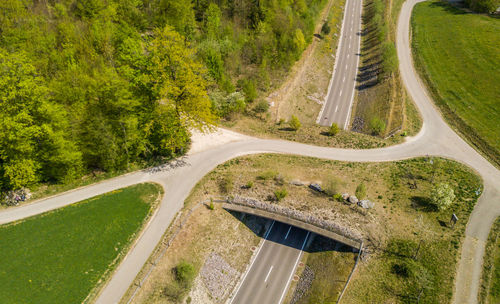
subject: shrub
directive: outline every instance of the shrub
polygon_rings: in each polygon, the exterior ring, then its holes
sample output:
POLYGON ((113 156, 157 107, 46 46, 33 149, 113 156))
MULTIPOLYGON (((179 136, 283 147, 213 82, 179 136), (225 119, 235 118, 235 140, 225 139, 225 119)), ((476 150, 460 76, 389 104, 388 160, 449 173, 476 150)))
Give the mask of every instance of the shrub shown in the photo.
POLYGON ((322 26, 321 31, 323 34, 328 35, 330 33, 331 29, 328 23, 329 22, 325 22, 322 26))
POLYGON ((385 130, 386 126, 385 122, 381 119, 378 117, 376 116, 372 118, 370 122, 370 127, 373 135, 378 135, 382 134, 385 130))
POLYGON ((254 111, 257 113, 264 113, 268 111, 269 107, 268 101, 262 100, 254 107, 254 111))
POLYGON ((184 286, 190 286, 196 275, 196 273, 195 269, 193 265, 187 262, 183 261, 178 264, 175 268, 175 276, 176 280, 184 286))
POLYGON ((355 193, 356 197, 361 200, 365 198, 366 198, 366 187, 364 183, 360 183, 357 187, 355 193))
POLYGON ((341 180, 335 177, 331 176, 323 183, 323 189, 326 194, 330 196, 332 196, 337 193, 340 192, 340 189, 339 189, 342 183, 341 180))
POLYGON ((337 193, 333 195, 333 199, 338 202, 342 202, 343 200, 343 198, 341 194, 339 193, 337 193))
POLYGON ((252 188, 254 184, 253 181, 248 181, 246 185, 244 186, 248 189, 252 188))
POLYGON ((295 131, 296 131, 301 128, 301 123, 299 119, 294 115, 293 114, 289 123, 290 128, 295 131))
POLYGON ((284 188, 280 189, 279 189, 274 192, 275 198, 278 202, 285 198, 288 194, 287 190, 284 188))
POLYGON ((219 186, 222 193, 226 194, 230 193, 233 187, 233 179, 231 175, 225 175, 220 182, 219 186))
POLYGON ((336 123, 332 123, 332 124, 329 129, 328 131, 328 135, 333 136, 335 136, 340 130, 337 124, 336 123))
POLYGON ((252 80, 247 80, 243 82, 242 87, 243 92, 245 96, 245 102, 250 103, 248 102, 253 102, 257 97, 258 96, 257 91, 255 86, 255 82, 252 80))
POLYGON ((455 198, 454 190, 448 184, 444 183, 440 183, 435 186, 434 187, 431 191, 431 195, 430 200, 433 205, 435 205, 438 210, 444 210, 448 208, 453 202, 455 198))
POLYGON ((273 170, 268 170, 263 172, 259 175, 257 177, 258 180, 265 180, 274 179, 279 173, 273 170))
POLYGON ((210 210, 214 210, 215 208, 215 206, 212 200, 211 199, 208 207, 210 210))

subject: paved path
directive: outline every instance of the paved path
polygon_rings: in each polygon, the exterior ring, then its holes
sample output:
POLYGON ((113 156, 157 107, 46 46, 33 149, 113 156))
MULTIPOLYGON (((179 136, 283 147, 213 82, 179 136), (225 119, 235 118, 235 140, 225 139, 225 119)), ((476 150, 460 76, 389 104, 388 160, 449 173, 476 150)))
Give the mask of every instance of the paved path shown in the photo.
POLYGON ((403 82, 420 111, 424 121, 423 128, 415 138, 409 139, 406 143, 381 149, 363 150, 328 148, 278 140, 266 140, 242 136, 218 146, 197 152, 173 163, 154 170, 141 171, 105 181, 40 201, 36 203, 10 209, 0 212, 0 223, 6 223, 66 205, 112 190, 140 182, 151 181, 160 183, 165 188, 165 195, 157 211, 133 247, 117 269, 109 282, 100 293, 97 303, 109 304, 118 302, 137 275, 174 217, 195 184, 206 174, 219 164, 241 155, 268 152, 287 153, 335 160, 352 161, 388 161, 404 159, 418 156, 433 155, 455 159, 470 166, 482 176, 484 184, 484 191, 472 213, 467 226, 465 241, 457 272, 454 303, 476 303, 484 245, 490 228, 495 218, 500 215, 500 172, 473 149, 449 128, 437 111, 417 75, 412 64, 409 40, 409 22, 412 9, 417 0, 409 0, 403 4, 397 31, 397 48, 403 82))
POLYGON ((341 36, 336 54, 334 68, 326 99, 317 119, 317 123, 324 126, 330 126, 334 122, 341 128, 348 129, 354 95, 359 58, 360 48, 361 15, 362 11, 362 0, 347 0, 345 5, 341 36))
POLYGON ((273 222, 264 242, 260 248, 258 253, 253 263, 239 286, 235 295, 228 304, 257 304, 272 303, 281 304, 286 294, 287 290, 302 254, 303 249, 310 237, 310 233, 302 229, 278 222, 273 222))

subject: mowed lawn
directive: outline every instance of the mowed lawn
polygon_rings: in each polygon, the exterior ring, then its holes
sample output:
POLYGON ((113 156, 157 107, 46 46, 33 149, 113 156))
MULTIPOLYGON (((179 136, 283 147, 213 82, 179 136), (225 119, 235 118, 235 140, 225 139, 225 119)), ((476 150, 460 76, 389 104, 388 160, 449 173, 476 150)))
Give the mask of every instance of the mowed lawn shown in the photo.
POLYGON ((162 188, 155 184, 141 184, 112 192, 53 211, 11 224, 0 226, 0 303, 82 303, 108 269, 113 267, 126 250, 148 216, 162 188))
MULTIPOLYGON (((483 15, 468 13, 441 2, 430 1, 417 4, 414 10, 412 19, 414 55, 417 67, 430 86, 437 103, 444 103, 467 125, 475 130, 478 136, 466 134, 471 132, 452 121, 470 139, 492 158, 499 161, 500 147, 500 77, 500 19, 483 15), (481 139, 494 149, 491 149, 480 143, 481 139), (472 138, 479 137, 479 141, 472 138)), ((451 117, 455 115, 448 115, 444 116, 451 117)))

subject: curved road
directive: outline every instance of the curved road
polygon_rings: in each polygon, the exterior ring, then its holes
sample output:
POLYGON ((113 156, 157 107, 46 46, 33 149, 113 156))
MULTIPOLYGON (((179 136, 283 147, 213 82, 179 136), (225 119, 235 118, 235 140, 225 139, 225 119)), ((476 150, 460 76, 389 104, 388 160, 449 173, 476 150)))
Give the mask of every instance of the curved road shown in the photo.
POLYGON ((266 140, 243 136, 238 140, 195 153, 155 170, 140 171, 75 190, 31 204, 10 209, 0 212, 0 224, 20 219, 49 210, 57 208, 103 193, 140 182, 151 181, 160 183, 164 188, 166 193, 158 209, 128 254, 119 266, 110 281, 101 291, 96 303, 115 303, 119 301, 147 260, 175 215, 194 186, 201 178, 219 164, 241 155, 266 152, 289 153, 335 160, 352 161, 388 161, 404 159, 418 156, 433 155, 455 159, 470 166, 482 176, 484 184, 484 190, 470 217, 467 228, 456 280, 454 298, 454 303, 476 303, 485 241, 492 223, 500 213, 500 172, 465 142, 445 123, 426 92, 413 67, 409 39, 409 24, 412 8, 419 0, 409 0, 403 4, 397 28, 397 48, 402 78, 404 83, 422 115, 424 123, 421 131, 417 136, 400 145, 379 149, 363 150, 328 148, 278 140, 266 140))

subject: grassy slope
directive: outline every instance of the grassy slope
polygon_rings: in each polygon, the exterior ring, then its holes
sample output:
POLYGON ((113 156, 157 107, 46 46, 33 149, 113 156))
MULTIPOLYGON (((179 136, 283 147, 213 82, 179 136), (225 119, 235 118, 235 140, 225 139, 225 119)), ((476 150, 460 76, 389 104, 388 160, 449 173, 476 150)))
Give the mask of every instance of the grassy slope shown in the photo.
POLYGON ((87 297, 109 268, 116 264, 117 260, 125 251, 151 210, 152 204, 161 190, 156 184, 141 184, 100 196, 44 214, 36 216, 11 224, 0 227, 0 280, 0 296, 2 303, 80 303, 87 297))
POLYGON ((489 236, 486 248, 486 252, 483 263, 483 269, 481 287, 479 301, 481 303, 489 304, 500 303, 500 217, 493 226, 489 236))
POLYGON ((500 60, 500 19, 476 14, 466 13, 441 2, 432 1, 419 4, 415 7, 412 19, 414 58, 422 76, 426 81, 437 103, 450 123, 455 126, 470 140, 491 158, 500 164, 500 133, 497 128, 500 121, 500 92, 498 85, 500 74, 498 67, 500 60))

